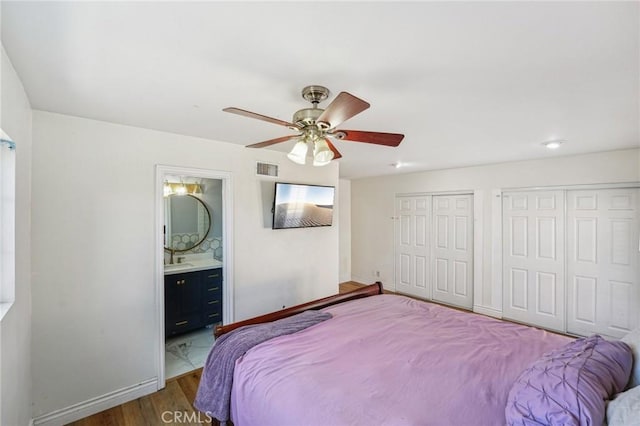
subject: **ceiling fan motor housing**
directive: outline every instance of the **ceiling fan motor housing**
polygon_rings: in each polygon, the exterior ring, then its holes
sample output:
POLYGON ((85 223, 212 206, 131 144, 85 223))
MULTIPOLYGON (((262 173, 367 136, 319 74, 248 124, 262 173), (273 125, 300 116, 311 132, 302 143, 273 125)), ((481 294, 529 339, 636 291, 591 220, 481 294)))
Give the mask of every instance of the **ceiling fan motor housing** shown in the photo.
POLYGON ((319 108, 307 108, 305 109, 301 109, 294 113, 292 122, 301 128, 302 128, 316 124, 317 118, 321 115, 324 110, 319 108))
POLYGON ((317 108, 317 104, 327 99, 330 94, 329 89, 323 86, 315 85, 311 85, 303 88, 301 93, 303 98, 313 104, 313 108, 302 109, 294 113, 292 122, 301 128, 303 128, 316 125, 318 117, 324 112, 324 109, 317 108))

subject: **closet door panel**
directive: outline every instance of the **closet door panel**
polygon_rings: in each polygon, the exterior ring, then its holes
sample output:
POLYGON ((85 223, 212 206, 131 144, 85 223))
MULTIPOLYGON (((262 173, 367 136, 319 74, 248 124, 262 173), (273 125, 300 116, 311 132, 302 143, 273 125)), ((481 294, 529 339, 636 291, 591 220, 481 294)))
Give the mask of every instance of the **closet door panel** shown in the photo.
POLYGON ((422 298, 430 298, 429 278, 430 274, 429 267, 429 242, 430 204, 428 196, 396 197, 396 204, 395 281, 396 291, 422 298))
POLYGON ((503 303, 503 317, 561 331, 565 330, 564 241, 564 191, 523 191, 521 192, 506 192, 503 196, 503 278, 504 282, 503 303))
POLYGON ((640 312, 639 225, 640 218, 638 205, 640 198, 640 188, 624 188, 617 189, 568 191, 567 196, 568 211, 567 250, 568 293, 570 299, 568 305, 568 331, 575 334, 586 335, 597 333, 619 338, 638 325, 640 312))
POLYGON ((473 197, 470 193, 463 195, 439 195, 433 196, 433 267, 433 300, 465 308, 471 309, 473 302, 473 207, 473 197))

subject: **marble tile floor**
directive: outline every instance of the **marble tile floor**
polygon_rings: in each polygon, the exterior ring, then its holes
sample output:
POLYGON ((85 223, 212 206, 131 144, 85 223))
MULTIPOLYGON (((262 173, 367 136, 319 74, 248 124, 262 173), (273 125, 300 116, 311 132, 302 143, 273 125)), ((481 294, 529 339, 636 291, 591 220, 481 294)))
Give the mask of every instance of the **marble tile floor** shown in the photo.
POLYGON ((167 379, 181 375, 204 366, 207 356, 214 343, 213 327, 209 326, 199 330, 168 338, 165 343, 165 378, 167 379))

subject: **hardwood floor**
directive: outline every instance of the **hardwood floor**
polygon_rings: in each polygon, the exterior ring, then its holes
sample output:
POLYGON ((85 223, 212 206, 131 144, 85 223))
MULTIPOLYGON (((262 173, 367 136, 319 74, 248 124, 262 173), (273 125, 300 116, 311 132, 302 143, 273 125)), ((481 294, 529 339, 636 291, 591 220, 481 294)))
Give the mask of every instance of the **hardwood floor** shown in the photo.
POLYGON ((349 282, 340 283, 339 286, 339 293, 343 293, 357 289, 365 285, 354 281, 347 281, 349 282))
MULTIPOLYGON (((211 424, 210 418, 194 409, 193 403, 202 372, 201 368, 184 375, 167 380, 165 389, 104 411, 70 424, 70 426, 142 426, 175 425, 187 426, 211 424)), ((356 282, 351 281, 339 284, 339 292, 344 293, 358 288, 364 285, 356 282)), ((218 421, 214 421, 213 426, 219 425, 218 421)))
POLYGON ((201 376, 202 368, 167 381, 164 389, 149 395, 112 408, 70 424, 74 426, 135 426, 178 425, 196 425, 209 424, 207 416, 196 411, 192 405, 201 376))

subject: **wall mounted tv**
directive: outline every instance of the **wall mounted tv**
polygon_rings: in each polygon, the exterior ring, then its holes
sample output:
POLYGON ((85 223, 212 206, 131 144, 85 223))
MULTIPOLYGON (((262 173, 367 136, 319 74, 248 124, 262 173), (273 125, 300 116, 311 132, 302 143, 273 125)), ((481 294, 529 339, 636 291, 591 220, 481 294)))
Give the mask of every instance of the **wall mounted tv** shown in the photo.
POLYGON ((276 182, 275 187, 275 191, 273 223, 272 229, 300 228, 311 227, 328 226, 332 225, 334 198, 335 188, 332 186, 325 186, 276 182))

